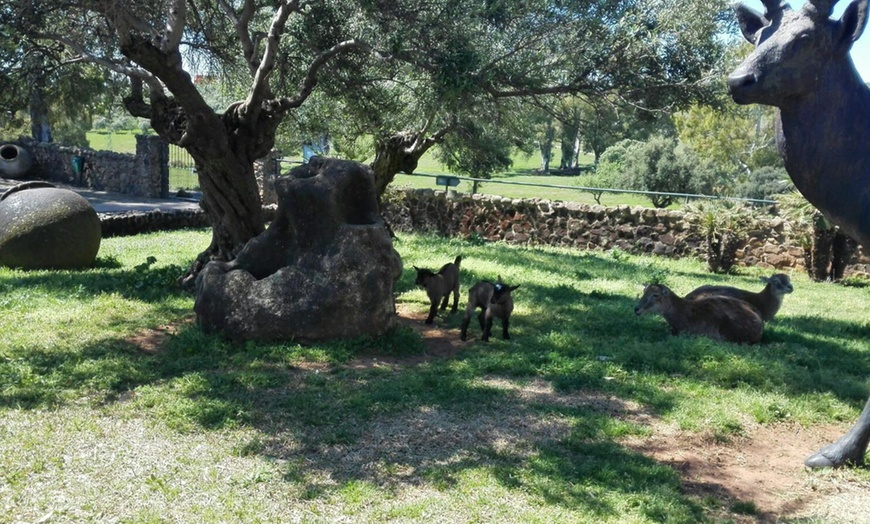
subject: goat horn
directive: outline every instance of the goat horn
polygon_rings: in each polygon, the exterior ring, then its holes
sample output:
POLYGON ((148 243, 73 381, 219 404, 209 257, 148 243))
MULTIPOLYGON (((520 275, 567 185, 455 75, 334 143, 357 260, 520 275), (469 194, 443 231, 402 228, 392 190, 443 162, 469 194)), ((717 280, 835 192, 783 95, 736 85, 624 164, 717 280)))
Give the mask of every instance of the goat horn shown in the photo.
POLYGON ((827 18, 830 16, 834 6, 838 0, 809 0, 808 3, 813 9, 816 16, 827 18))
POLYGON ((761 0, 765 8, 765 18, 772 21, 780 19, 784 10, 790 9, 790 5, 783 0, 761 0))

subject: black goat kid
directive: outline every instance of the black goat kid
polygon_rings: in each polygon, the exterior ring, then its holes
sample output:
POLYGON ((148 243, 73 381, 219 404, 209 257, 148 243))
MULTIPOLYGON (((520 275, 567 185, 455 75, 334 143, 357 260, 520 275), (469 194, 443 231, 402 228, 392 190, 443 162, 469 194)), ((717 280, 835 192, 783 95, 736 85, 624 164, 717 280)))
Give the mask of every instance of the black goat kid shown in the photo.
POLYGON ((497 282, 481 281, 477 283, 470 289, 467 307, 461 326, 461 340, 465 341, 467 337, 467 329, 472 315, 477 308, 481 308, 478 318, 483 333, 482 340, 486 343, 490 338, 494 317, 500 318, 502 322, 503 339, 509 340, 509 319, 513 309, 513 301, 511 292, 521 286, 510 286, 504 283, 499 275, 497 282))
POLYGON ((453 300, 452 313, 457 313, 460 283, 459 273, 462 256, 457 256, 453 263, 446 264, 436 273, 428 269, 414 268, 417 272, 415 284, 421 286, 425 289, 431 303, 429 314, 425 322, 427 324, 432 324, 438 309, 439 301, 441 310, 445 310, 448 304, 450 292, 453 292, 453 300))

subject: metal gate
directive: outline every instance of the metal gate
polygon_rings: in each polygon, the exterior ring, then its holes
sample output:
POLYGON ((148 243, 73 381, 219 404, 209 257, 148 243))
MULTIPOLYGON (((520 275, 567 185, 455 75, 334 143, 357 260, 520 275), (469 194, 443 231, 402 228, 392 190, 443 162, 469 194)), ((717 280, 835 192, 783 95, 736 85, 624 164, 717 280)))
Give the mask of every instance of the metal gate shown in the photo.
POLYGON ((181 189, 190 190, 199 190, 199 185, 198 178, 194 161, 191 157, 184 149, 170 143, 169 148, 169 188, 170 192, 176 192, 181 189))

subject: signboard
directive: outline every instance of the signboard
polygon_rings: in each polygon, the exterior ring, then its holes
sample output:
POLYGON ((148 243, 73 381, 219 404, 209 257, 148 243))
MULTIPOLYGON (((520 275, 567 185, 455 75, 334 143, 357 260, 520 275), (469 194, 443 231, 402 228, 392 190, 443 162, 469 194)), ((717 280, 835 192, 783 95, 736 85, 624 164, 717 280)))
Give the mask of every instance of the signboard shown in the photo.
POLYGON ((460 181, 458 177, 446 175, 437 175, 436 178, 436 185, 443 185, 447 187, 454 187, 459 185, 460 181))

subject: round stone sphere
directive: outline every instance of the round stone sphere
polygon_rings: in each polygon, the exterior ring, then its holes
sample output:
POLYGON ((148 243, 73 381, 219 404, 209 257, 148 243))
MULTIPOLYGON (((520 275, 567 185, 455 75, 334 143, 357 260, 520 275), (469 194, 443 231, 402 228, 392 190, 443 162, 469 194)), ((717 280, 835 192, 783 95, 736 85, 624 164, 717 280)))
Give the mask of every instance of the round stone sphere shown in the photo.
POLYGON ((30 182, 15 186, 0 196, 0 265, 14 268, 31 269, 79 269, 93 266, 101 241, 101 224, 95 210, 86 199, 73 191, 56 187, 46 182, 30 182))

